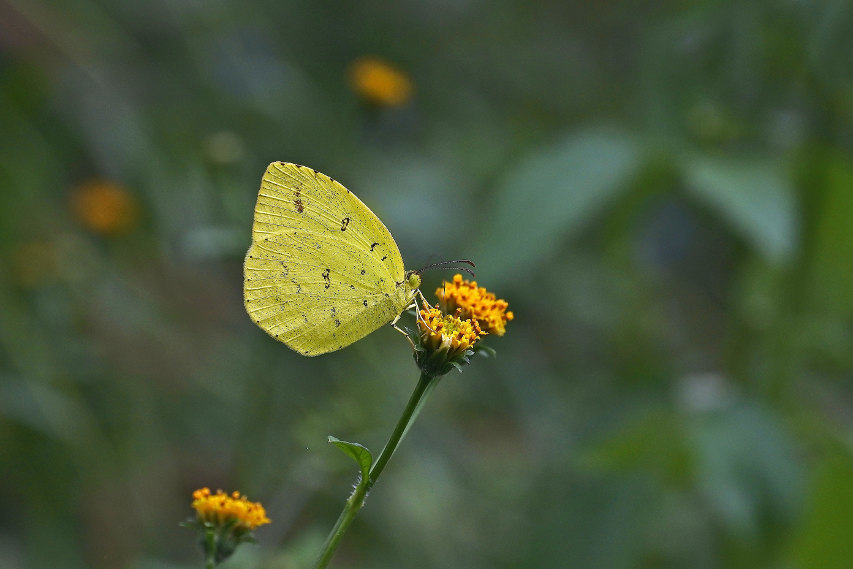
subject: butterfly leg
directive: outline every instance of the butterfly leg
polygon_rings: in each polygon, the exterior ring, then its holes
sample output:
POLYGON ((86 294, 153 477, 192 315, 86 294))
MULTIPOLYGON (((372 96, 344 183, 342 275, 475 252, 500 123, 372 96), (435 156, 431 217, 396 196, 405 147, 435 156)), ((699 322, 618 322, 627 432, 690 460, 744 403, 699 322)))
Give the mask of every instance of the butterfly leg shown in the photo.
MULTIPOLYGON (((421 321, 424 325, 430 332, 435 333, 435 332, 423 318, 420 313, 417 307, 417 303, 413 301, 412 305, 415 309, 417 319, 421 321)), ((421 289, 417 289, 416 293, 420 298, 424 306, 428 307, 431 306, 427 301, 420 290, 421 289)))
MULTIPOLYGON (((431 332, 436 333, 421 316, 417 301, 413 300, 411 304, 406 307, 391 323, 391 326, 406 337, 413 349, 415 349, 415 345, 408 333, 401 329, 396 324, 404 313, 412 309, 414 309, 417 320, 423 323, 426 328, 431 332)), ((430 306, 419 289, 415 292, 425 306, 430 306)))
MULTIPOLYGON (((417 289, 416 291, 417 297, 418 295, 422 303, 427 305, 429 304, 420 290, 421 289, 417 289)), ((415 304, 416 306, 416 304, 413 300, 413 304, 415 304)))
POLYGON ((412 305, 408 306, 391 322, 391 326, 396 330, 405 336, 414 351, 415 345, 408 333, 403 330, 397 326, 397 323, 401 317, 403 313, 404 313, 413 307, 417 310, 417 305, 413 303, 412 305))

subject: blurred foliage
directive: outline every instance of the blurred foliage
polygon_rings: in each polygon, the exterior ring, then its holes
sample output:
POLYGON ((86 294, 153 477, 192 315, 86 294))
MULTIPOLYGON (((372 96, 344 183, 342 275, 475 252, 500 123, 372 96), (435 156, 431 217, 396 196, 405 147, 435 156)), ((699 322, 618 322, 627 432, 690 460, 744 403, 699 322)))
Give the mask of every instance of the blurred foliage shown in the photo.
MULTIPOLYGON (((850 566, 853 500, 853 4, 843 0, 727 2, 440 2, 364 3, 237 1, 10 0, 0 6, 0 566, 7 568, 199 567, 193 535, 178 527, 198 486, 238 489, 263 502, 273 523, 257 531, 261 546, 240 550, 227 567, 296 568, 310 563, 356 477, 351 464, 325 441, 330 433, 380 449, 417 378, 407 343, 386 328, 341 352, 313 359, 299 357, 254 327, 241 307, 241 270, 260 175, 271 160, 296 161, 326 172, 354 190, 390 227, 410 268, 441 259, 473 257, 481 283, 508 300, 516 318, 505 337, 489 341, 499 354, 443 381, 343 543, 335 566, 379 567, 840 568, 850 566), (410 90, 387 105, 352 88, 351 65, 375 56, 410 90)), ((446 275, 428 274, 424 290, 428 295, 446 275)))

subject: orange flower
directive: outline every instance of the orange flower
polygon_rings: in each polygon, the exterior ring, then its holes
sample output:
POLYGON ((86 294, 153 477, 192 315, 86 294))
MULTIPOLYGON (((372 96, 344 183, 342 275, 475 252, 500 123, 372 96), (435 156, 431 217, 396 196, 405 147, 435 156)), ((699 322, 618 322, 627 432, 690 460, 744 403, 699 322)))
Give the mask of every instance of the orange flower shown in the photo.
POLYGON ((367 56, 358 59, 351 64, 349 72, 350 83, 354 91, 368 101, 379 106, 396 107, 404 105, 411 99, 413 91, 412 82, 405 74, 388 63, 376 57, 367 56))
POLYGON ((235 491, 230 496, 219 489, 216 494, 211 494, 210 489, 205 487, 195 491, 193 495, 194 500, 192 506, 196 511, 200 520, 218 526, 224 526, 233 522, 236 526, 250 531, 261 525, 270 523, 263 506, 257 502, 250 502, 246 497, 235 491))
POLYGON ((508 303, 502 299, 497 299, 494 293, 489 293, 485 288, 479 287, 475 281, 464 280, 460 274, 456 274, 451 282, 444 282, 442 287, 436 290, 440 306, 445 313, 451 314, 460 309, 460 318, 474 318, 485 332, 500 336, 504 335, 507 322, 513 319, 514 315, 511 311, 507 311, 508 303))
POLYGON ((114 182, 107 180, 93 179, 79 185, 72 190, 71 201, 72 210, 74 215, 82 225, 93 232, 107 235, 119 233, 129 230, 135 225, 138 217, 138 203, 134 196, 122 186, 114 182))

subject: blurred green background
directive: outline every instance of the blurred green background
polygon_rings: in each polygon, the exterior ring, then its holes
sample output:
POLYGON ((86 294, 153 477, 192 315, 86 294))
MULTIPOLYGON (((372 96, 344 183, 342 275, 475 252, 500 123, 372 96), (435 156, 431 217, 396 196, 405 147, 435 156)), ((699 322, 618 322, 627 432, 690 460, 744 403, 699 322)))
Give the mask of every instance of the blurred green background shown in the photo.
MULTIPOLYGON (((845 0, 725 2, 363 2, 8 0, 0 5, 0 564, 4 568, 200 568, 195 535, 176 524, 190 515, 191 491, 201 486, 242 491, 265 504, 274 524, 258 529, 259 546, 244 546, 227 567, 301 568, 309 566, 354 481, 355 465, 325 441, 329 433, 380 450, 418 377, 407 344, 389 327, 331 356, 303 359, 252 325, 242 307, 242 268, 260 176, 273 159, 304 163, 341 181, 373 209, 393 232, 409 268, 463 256, 477 261, 477 282, 508 300, 516 316, 505 337, 487 339, 499 354, 444 378, 346 538, 332 566, 369 568, 853 568, 853 4, 845 0), (398 71, 376 93, 353 78, 353 63, 372 55, 398 71)), ((450 274, 431 273, 423 289, 428 296, 450 274)))

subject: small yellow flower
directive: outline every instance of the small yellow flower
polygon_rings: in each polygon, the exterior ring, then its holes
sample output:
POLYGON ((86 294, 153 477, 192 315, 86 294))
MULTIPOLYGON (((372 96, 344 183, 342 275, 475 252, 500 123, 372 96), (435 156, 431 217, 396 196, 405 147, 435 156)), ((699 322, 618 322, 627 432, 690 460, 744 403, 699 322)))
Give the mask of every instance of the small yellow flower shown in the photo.
POLYGON ((456 274, 451 282, 444 282, 442 286, 435 291, 439 299, 439 305, 445 313, 455 313, 460 310, 460 319, 472 318, 476 320, 484 332, 501 336, 505 334, 507 322, 513 320, 514 315, 511 311, 507 311, 508 303, 502 299, 497 299, 494 293, 489 293, 485 288, 479 287, 475 281, 464 280, 460 274, 456 274))
POLYGON ((350 83, 354 91, 369 102, 380 106, 395 107, 404 105, 411 99, 413 92, 412 82, 404 73, 378 57, 366 56, 356 60, 351 64, 349 72, 350 83))
POLYGON ((418 345, 414 356, 421 370, 428 375, 435 377, 443 375, 455 368, 461 370, 461 366, 468 363, 468 359, 475 345, 485 333, 481 330, 477 320, 460 318, 458 310, 454 315, 444 314, 437 305, 433 308, 424 302, 423 309, 419 311, 418 325, 419 329, 418 345))
POLYGON ((446 350, 447 354, 447 359, 451 359, 469 349, 484 335, 477 321, 468 319, 460 319, 460 309, 453 315, 443 314, 438 306, 431 307, 424 302, 424 307, 420 312, 421 317, 418 321, 423 346, 432 351, 446 350))
POLYGON ((216 494, 212 494, 209 488, 204 487, 194 492, 192 506, 197 512, 200 521, 218 526, 225 526, 233 523, 237 527, 250 531, 261 525, 270 523, 263 506, 257 502, 252 502, 235 490, 231 495, 226 494, 221 490, 217 490, 216 494))
POLYGON ((93 232, 107 235, 119 233, 129 230, 135 225, 138 215, 138 203, 134 196, 124 187, 114 182, 107 180, 93 179, 79 185, 72 190, 71 199, 72 212, 82 225, 93 232))

